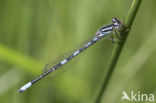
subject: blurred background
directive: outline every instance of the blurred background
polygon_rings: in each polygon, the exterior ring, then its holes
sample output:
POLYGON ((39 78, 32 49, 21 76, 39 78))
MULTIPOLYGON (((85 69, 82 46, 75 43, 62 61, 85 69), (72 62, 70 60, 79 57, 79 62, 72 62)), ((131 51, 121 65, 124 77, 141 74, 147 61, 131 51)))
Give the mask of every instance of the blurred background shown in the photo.
MULTIPOLYGON (((129 10, 132 0, 58 0, 0 0, 0 102, 3 103, 74 103, 93 103, 99 93, 101 84, 107 73, 114 46, 115 44, 109 40, 103 39, 74 59, 62 67, 60 69, 58 73, 54 73, 43 79, 21 94, 17 93, 18 89, 26 83, 35 78, 43 72, 43 68, 45 64, 50 63, 58 57, 69 52, 95 33, 97 29, 111 22, 112 17, 117 17, 124 21, 125 17, 129 10)), ((154 12, 156 8, 156 0, 143 0, 131 29, 129 37, 128 37, 116 67, 111 78, 107 88, 102 97, 101 103, 121 103, 122 91, 126 91, 130 96, 130 92, 133 91, 137 94, 139 90, 142 94, 156 94, 156 62, 155 64, 156 58, 156 20, 155 22, 156 15, 154 12)), ((123 103, 129 103, 126 99, 123 103)))

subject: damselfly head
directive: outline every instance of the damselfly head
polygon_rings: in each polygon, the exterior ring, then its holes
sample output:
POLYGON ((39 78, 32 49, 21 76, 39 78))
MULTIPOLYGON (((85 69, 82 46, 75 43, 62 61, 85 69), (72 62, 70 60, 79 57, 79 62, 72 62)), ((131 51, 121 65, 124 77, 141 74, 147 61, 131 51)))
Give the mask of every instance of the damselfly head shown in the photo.
POLYGON ((117 27, 122 25, 122 20, 121 22, 118 18, 114 17, 116 18, 112 18, 112 21, 115 27, 116 25, 117 27))

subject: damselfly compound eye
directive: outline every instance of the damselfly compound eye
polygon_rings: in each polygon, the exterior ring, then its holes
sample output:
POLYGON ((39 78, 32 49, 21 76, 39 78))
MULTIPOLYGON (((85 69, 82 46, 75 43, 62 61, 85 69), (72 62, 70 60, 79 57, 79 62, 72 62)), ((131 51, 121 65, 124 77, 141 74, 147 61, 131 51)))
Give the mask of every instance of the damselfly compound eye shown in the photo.
POLYGON ((112 21, 115 26, 121 26, 122 22, 117 18, 112 18, 112 21))

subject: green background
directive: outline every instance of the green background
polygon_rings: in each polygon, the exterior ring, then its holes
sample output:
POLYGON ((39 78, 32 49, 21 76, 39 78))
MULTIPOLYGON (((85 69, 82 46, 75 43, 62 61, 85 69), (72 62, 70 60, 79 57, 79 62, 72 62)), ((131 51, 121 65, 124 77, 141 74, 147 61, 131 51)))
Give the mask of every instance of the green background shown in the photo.
MULTIPOLYGON (((102 26, 111 22, 112 17, 117 17, 124 21, 125 17, 129 10, 132 0, 43 0, 0 0, 0 103, 90 103, 95 101, 100 90, 101 84, 107 73, 114 46, 115 44, 109 40, 103 39, 90 48, 54 73, 37 83, 25 92, 21 94, 17 92, 20 87, 42 73, 43 73, 43 68, 46 63, 52 63, 53 60, 63 54, 67 55, 71 51, 78 45, 94 34, 102 26)), ((143 0, 135 19, 128 38, 122 52, 116 67, 111 78, 107 88, 102 97, 101 103, 121 103, 122 91, 126 91, 130 96, 130 92, 133 91, 137 94, 139 92, 143 94, 156 94, 156 49, 156 22, 155 20, 156 16, 155 12, 156 8, 156 0, 143 0)), ((129 103, 128 101, 124 100, 123 103, 129 103)))

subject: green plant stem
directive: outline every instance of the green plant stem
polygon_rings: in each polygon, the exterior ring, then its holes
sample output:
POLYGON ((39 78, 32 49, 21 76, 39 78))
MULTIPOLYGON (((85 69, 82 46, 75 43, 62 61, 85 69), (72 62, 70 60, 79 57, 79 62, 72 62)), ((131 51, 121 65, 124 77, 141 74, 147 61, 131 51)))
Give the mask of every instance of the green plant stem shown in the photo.
MULTIPOLYGON (((111 61, 110 67, 108 68, 108 72, 106 77, 101 86, 95 103, 99 103, 101 99, 103 94, 104 94, 105 91, 109 81, 113 72, 115 67, 116 67, 117 62, 119 58, 123 47, 125 43, 127 37, 129 33, 129 30, 126 34, 127 35, 123 40, 123 42, 119 43, 118 42, 116 46, 115 47, 114 52, 113 50, 113 55, 111 61)), ((139 7, 142 0, 133 0, 132 4, 128 13, 125 20, 124 26, 130 29, 131 27, 137 12, 139 7)), ((124 31, 125 29, 126 28, 122 28, 121 31, 124 31)))

